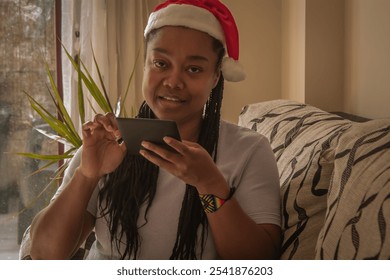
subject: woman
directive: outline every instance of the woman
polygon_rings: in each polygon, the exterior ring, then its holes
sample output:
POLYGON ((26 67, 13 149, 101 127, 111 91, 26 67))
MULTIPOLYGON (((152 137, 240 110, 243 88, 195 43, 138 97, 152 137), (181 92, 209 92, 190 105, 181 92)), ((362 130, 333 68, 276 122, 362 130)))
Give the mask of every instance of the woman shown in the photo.
POLYGON ((277 168, 270 145, 265 138, 258 134, 220 120, 220 115, 224 78, 234 81, 243 79, 242 70, 238 66, 238 34, 234 20, 228 9, 218 1, 211 0, 197 1, 193 0, 171 1, 159 5, 151 15, 145 31, 146 50, 143 86, 145 100, 137 117, 175 120, 178 126, 182 141, 167 137, 163 140, 177 152, 171 151, 144 141, 140 155, 134 156, 127 154, 125 144, 118 140, 121 136, 113 114, 97 115, 93 121, 83 125, 83 147, 75 156, 67 172, 62 185, 50 205, 39 213, 32 222, 31 233, 32 244, 31 257, 39 259, 66 259, 71 257, 93 229, 96 233, 97 241, 89 257, 104 259, 243 259, 278 258, 280 241, 279 184, 277 168), (228 54, 225 58, 225 44, 228 54))

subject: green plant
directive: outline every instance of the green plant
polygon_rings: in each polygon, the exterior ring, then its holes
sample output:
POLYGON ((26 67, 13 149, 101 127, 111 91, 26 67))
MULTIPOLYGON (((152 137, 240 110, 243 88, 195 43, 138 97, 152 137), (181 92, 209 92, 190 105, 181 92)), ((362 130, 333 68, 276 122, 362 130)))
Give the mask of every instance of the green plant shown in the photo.
MULTIPOLYGON (((82 139, 75 128, 74 122, 71 118, 64 104, 52 74, 47 63, 45 63, 46 71, 51 85, 47 87, 49 93, 57 111, 57 115, 53 115, 42 105, 28 93, 24 92, 27 97, 32 108, 48 125, 54 133, 38 128, 34 128, 44 135, 68 147, 67 151, 60 155, 57 154, 47 155, 31 153, 17 153, 19 155, 34 159, 47 161, 47 163, 33 173, 34 174, 42 171, 55 164, 59 165, 48 185, 49 186, 55 180, 61 179, 64 172, 68 165, 69 160, 82 145, 82 139)), ((117 116, 128 117, 129 115, 123 105, 128 95, 129 88, 134 75, 135 67, 135 63, 129 78, 126 90, 123 95, 119 96, 114 110, 110 102, 96 58, 92 49, 94 64, 97 70, 101 90, 82 61, 79 59, 74 59, 63 46, 67 57, 78 74, 78 98, 79 120, 81 123, 85 123, 85 98, 94 112, 98 112, 92 105, 91 98, 93 98, 104 113, 112 112, 117 116), (83 90, 83 83, 88 91, 89 95, 86 95, 83 90)), ((134 115, 134 111, 132 107, 130 116, 134 115)), ((136 61, 138 60, 139 52, 138 53, 136 61)))

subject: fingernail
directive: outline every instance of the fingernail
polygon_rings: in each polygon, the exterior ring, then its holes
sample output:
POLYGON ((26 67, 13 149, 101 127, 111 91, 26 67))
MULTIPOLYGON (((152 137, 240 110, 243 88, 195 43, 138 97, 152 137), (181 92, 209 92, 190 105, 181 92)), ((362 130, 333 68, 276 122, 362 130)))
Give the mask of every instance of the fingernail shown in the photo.
POLYGON ((141 147, 142 146, 146 148, 148 147, 148 143, 144 141, 142 141, 141 143, 141 147))

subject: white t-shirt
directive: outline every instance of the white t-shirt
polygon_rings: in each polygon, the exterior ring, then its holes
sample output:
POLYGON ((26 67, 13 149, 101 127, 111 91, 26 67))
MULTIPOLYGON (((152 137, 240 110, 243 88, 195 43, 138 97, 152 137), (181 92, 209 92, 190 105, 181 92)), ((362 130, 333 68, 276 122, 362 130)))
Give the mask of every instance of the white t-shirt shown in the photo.
MULTIPOLYGON (((252 219, 258 224, 265 223, 280 225, 280 201, 279 176, 274 155, 267 139, 256 132, 221 120, 217 159, 217 165, 230 187, 236 187, 236 192, 233 196, 248 215, 252 219)), ((155 197, 148 214, 148 222, 138 230, 142 241, 137 259, 152 259, 156 260, 169 259, 176 239, 177 229, 181 207, 185 191, 185 183, 164 170, 160 169, 155 197)), ((96 259, 117 259, 120 255, 111 247, 110 235, 106 218, 101 216, 98 212, 98 202, 97 197, 100 186, 98 185, 90 200, 88 211, 96 217, 95 231, 97 239, 89 254, 89 258, 96 259)), ((202 258, 207 259, 218 259, 210 229, 202 258)), ((56 195, 60 193, 62 188, 69 181, 80 161, 80 151, 74 157, 65 175, 62 185, 56 195)), ((142 207, 138 224, 145 224, 144 215, 145 207, 142 207)), ((198 247, 197 253, 201 252, 198 247)))

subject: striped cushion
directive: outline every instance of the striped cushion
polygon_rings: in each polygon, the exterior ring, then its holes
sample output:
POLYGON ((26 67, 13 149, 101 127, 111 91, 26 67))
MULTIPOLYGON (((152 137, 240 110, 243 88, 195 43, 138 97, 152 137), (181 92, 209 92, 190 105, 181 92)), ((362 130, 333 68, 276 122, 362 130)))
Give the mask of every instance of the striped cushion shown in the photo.
POLYGON ((322 259, 390 259, 390 120, 375 120, 355 125, 341 136, 336 151, 335 169, 331 184, 325 225, 319 238, 316 257, 322 259))
POLYGON ((287 100, 276 100, 249 105, 243 109, 239 119, 239 124, 259 132, 268 138, 275 154, 280 175, 282 203, 282 229, 284 233, 281 259, 313 259, 315 255, 315 249, 318 235, 323 225, 327 206, 327 194, 334 167, 334 152, 340 134, 351 126, 351 122, 340 117, 323 111, 311 106, 287 100))

